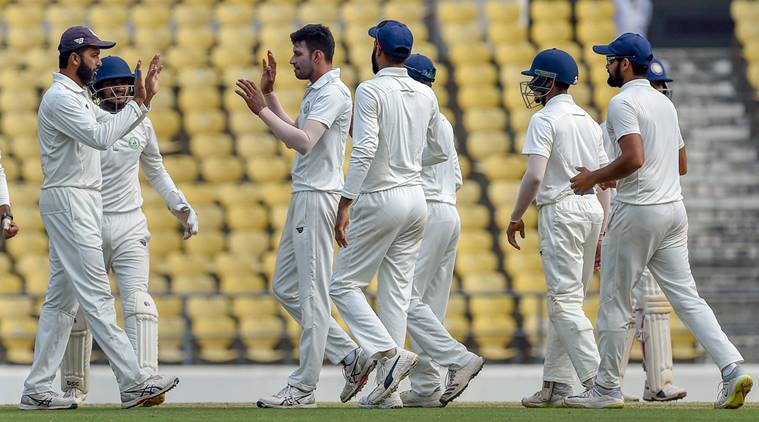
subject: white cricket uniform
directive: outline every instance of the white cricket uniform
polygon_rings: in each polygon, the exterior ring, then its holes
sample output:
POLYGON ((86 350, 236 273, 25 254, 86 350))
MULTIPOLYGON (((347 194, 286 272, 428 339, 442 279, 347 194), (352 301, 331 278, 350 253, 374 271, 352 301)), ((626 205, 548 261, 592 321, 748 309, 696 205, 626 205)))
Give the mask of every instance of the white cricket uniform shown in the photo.
POLYGON ((443 324, 453 277, 457 245, 460 233, 460 220, 456 207, 456 192, 462 185, 462 177, 455 148, 453 128, 448 120, 440 114, 438 135, 452 156, 445 162, 421 168, 422 184, 427 203, 427 218, 422 241, 415 267, 412 290, 408 312, 408 330, 411 337, 411 351, 419 355, 420 361, 409 376, 413 390, 423 396, 429 396, 442 386, 438 365, 457 368, 462 367, 475 356, 463 345, 451 337, 443 324))
POLYGON ((289 376, 288 384, 305 391, 315 390, 325 355, 332 363, 337 364, 358 346, 331 316, 331 303, 329 295, 329 280, 331 275, 334 250, 334 230, 339 194, 343 186, 342 167, 351 118, 352 106, 350 91, 340 79, 340 69, 333 69, 307 86, 296 125, 302 129, 308 120, 322 123, 327 129, 309 152, 304 155, 297 152, 292 169, 292 193, 286 221, 281 237, 272 284, 275 296, 292 317, 300 322, 302 329, 300 343, 300 367, 289 376))
POLYGON ((421 178, 422 165, 430 165, 446 161, 449 155, 437 134, 439 111, 437 100, 431 88, 410 78, 405 68, 389 67, 379 71, 373 79, 361 83, 356 92, 354 116, 353 144, 348 175, 341 196, 354 200, 351 208, 347 237, 348 246, 339 250, 330 287, 330 295, 353 334, 369 356, 403 346, 405 341, 407 311, 411 294, 414 267, 423 235, 426 218, 426 204, 421 178), (369 284, 378 272, 378 316, 373 311, 361 289, 369 284))
POLYGON ((9 191, 7 183, 7 180, 4 168, 0 162, 0 205, 10 205, 10 198, 9 191))
POLYGON ((39 203, 40 213, 49 238, 50 276, 48 291, 40 313, 34 360, 30 373, 25 383, 25 394, 53 391, 52 383, 63 356, 77 310, 81 306, 93 335, 108 359, 122 391, 144 382, 150 376, 140 368, 137 359, 125 332, 117 325, 114 302, 103 260, 102 237, 102 213, 100 151, 106 149, 140 124, 148 110, 130 101, 119 114, 111 114, 102 110, 93 103, 87 90, 63 74, 54 73, 52 86, 44 94, 38 113, 38 134, 44 178, 39 203))
POLYGON ((552 97, 530 120, 522 153, 526 155, 536 154, 548 158, 545 174, 536 198, 539 214, 540 251, 547 285, 549 322, 544 367, 544 380, 572 385, 576 375, 583 382, 596 375, 599 358, 592 325, 582 309, 586 289, 592 277, 597 244, 603 220, 603 209, 595 194, 576 195, 571 189, 569 180, 578 172, 574 168, 581 166, 594 170, 609 162, 603 147, 601 128, 582 108, 576 105, 569 93, 552 97))
POLYGON ((607 129, 612 140, 617 141, 627 134, 640 134, 643 144, 645 161, 642 167, 630 175, 618 181, 615 205, 603 243, 601 274, 601 298, 598 323, 600 352, 602 357, 596 383, 607 388, 618 388, 620 384, 620 364, 624 354, 626 333, 632 310, 632 285, 638 280, 647 266, 679 317, 704 347, 720 369, 732 363, 742 362, 743 358, 721 329, 711 308, 698 294, 688 261, 687 234, 688 223, 679 181, 678 154, 682 146, 677 113, 672 102, 655 89, 644 79, 635 79, 625 84, 609 105, 607 129))

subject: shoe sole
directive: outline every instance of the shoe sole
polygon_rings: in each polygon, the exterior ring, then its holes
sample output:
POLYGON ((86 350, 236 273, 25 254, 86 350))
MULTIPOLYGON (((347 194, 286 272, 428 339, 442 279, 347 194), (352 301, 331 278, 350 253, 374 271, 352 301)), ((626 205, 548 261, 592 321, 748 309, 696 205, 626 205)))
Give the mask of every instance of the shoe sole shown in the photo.
POLYGON ((158 406, 164 403, 165 401, 165 394, 161 394, 161 395, 155 397, 151 399, 147 400, 143 403, 143 407, 151 407, 158 406))
POLYGON ((666 398, 660 398, 653 396, 643 397, 643 400, 647 402, 662 402, 673 401, 685 398, 687 396, 687 392, 683 392, 674 396, 664 397, 666 398))
POLYGON ((526 408, 561 408, 566 407, 563 402, 563 401, 558 403, 544 402, 540 404, 533 404, 528 402, 526 403, 525 401, 521 401, 522 406, 526 408))
POLYGON ((481 361, 479 368, 474 372, 460 390, 454 394, 449 398, 444 399, 441 395, 440 403, 444 406, 451 402, 460 396, 465 390, 468 386, 472 379, 474 379, 480 372, 483 368, 485 363, 485 359, 480 357, 481 361))
POLYGON ((371 373, 376 367, 376 361, 372 361, 369 367, 369 369, 361 378, 356 388, 345 398, 341 397, 341 402, 345 403, 349 401, 359 393, 363 389, 367 382, 371 373))
POLYGON ((599 409, 624 409, 624 402, 616 402, 612 403, 602 406, 587 406, 580 404, 572 404, 565 401, 563 404, 564 407, 571 408, 599 409))
POLYGON ((742 375, 736 383, 736 387, 732 394, 721 408, 732 409, 737 409, 743 406, 745 400, 747 396, 751 390, 753 386, 753 379, 748 375, 742 375))
POLYGON ((397 377, 393 381, 390 387, 385 390, 374 402, 370 402, 371 405, 376 405, 384 400, 394 392, 396 391, 401 381, 407 377, 410 373, 416 366, 418 364, 419 360, 418 356, 416 356, 411 363, 408 368, 397 377))
POLYGON ((260 400, 256 402, 256 406, 259 408, 283 409, 310 409, 317 408, 317 403, 298 405, 291 405, 287 406, 279 405, 270 405, 260 400))
POLYGON ((136 407, 157 396, 164 394, 177 386, 179 382, 179 378, 175 378, 172 384, 157 392, 156 393, 143 398, 138 399, 131 402, 126 403, 122 403, 122 409, 128 409, 136 407))
POLYGON ((61 406, 51 407, 43 407, 21 403, 18 405, 18 409, 26 411, 35 411, 35 410, 39 411, 52 410, 72 410, 77 409, 78 405, 76 402, 66 407, 61 406))

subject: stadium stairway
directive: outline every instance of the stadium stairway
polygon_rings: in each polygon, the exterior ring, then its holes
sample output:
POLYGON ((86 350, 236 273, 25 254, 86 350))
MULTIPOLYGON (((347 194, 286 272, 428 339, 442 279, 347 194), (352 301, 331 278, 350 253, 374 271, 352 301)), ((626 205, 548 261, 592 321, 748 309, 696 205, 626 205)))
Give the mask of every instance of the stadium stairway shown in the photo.
POLYGON ((759 307, 759 267, 755 264, 759 256, 759 165, 756 139, 752 139, 750 128, 750 115, 742 98, 751 96, 740 76, 739 67, 728 49, 681 49, 677 50, 657 50, 656 54, 666 62, 671 77, 675 80, 673 101, 677 107, 688 154, 688 174, 681 179, 689 220, 689 245, 692 269, 701 294, 713 308, 729 337, 735 342, 748 361, 756 361, 759 357, 759 327, 756 323, 756 311, 759 307))

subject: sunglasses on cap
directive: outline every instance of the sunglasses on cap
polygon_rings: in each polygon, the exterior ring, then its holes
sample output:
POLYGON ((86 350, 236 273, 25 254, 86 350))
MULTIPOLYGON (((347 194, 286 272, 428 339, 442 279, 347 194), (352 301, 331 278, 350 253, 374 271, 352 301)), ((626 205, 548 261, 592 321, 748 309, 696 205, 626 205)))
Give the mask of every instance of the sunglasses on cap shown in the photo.
POLYGON ((609 65, 616 61, 626 59, 630 59, 634 57, 632 56, 606 56, 606 64, 609 65))
POLYGON ((407 65, 404 66, 408 69, 416 72, 425 78, 431 81, 435 80, 436 73, 436 69, 434 68, 421 70, 407 65))

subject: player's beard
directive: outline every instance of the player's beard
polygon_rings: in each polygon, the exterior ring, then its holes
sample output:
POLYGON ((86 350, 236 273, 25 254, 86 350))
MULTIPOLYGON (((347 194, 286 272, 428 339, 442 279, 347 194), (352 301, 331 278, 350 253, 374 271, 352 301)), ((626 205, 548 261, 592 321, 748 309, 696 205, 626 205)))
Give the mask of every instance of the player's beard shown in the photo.
POLYGON ((377 60, 376 56, 377 52, 377 47, 375 42, 375 44, 372 53, 371 60, 373 73, 376 74, 378 73, 380 69, 377 60))
POLYGON ((623 79, 620 73, 617 68, 616 72, 609 71, 609 76, 607 80, 607 84, 611 87, 615 87, 617 88, 621 87, 624 83, 623 79))
POLYGON ((96 69, 92 69, 87 66, 83 60, 82 60, 76 70, 76 75, 85 86, 93 85, 95 79, 96 69))

